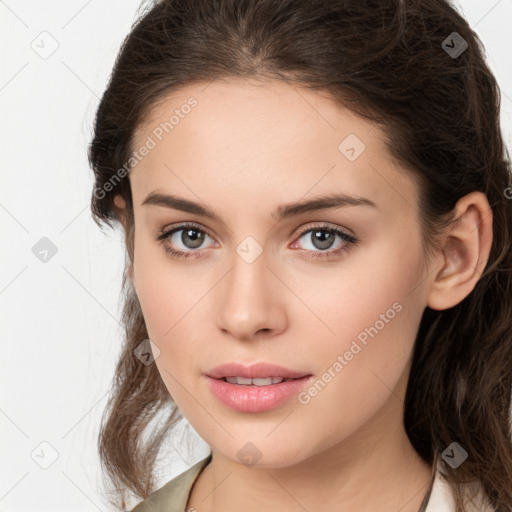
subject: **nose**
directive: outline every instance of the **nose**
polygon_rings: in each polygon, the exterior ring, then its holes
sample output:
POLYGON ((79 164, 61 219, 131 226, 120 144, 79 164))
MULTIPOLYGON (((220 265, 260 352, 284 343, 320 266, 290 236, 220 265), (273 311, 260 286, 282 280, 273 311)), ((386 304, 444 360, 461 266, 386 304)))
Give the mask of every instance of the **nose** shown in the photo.
POLYGON ((217 326, 225 334, 239 340, 252 340, 263 337, 270 337, 283 331, 286 327, 287 320, 282 292, 284 293, 282 285, 268 265, 267 256, 264 251, 256 260, 250 262, 235 254, 232 267, 219 285, 215 299, 217 303, 217 326))

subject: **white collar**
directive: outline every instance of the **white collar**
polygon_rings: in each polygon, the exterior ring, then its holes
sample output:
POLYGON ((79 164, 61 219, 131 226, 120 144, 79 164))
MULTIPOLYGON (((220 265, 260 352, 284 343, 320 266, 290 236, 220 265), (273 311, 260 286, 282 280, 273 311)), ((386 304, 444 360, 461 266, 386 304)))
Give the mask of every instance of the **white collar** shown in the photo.
MULTIPOLYGON (((442 469, 440 460, 438 460, 436 473, 430 497, 425 512, 455 512, 456 510, 454 494, 451 487, 441 473, 442 469)), ((466 508, 468 512, 493 512, 492 508, 489 505, 484 498, 483 492, 481 492, 479 496, 467 504, 466 508)))

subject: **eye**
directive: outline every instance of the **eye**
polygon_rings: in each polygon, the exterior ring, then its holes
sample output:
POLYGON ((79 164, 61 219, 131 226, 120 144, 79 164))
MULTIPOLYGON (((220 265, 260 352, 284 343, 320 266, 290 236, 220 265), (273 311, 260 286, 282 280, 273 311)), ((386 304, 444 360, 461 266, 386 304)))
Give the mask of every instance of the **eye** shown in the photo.
MULTIPOLYGON (((311 245, 304 250, 309 258, 330 258, 338 255, 342 252, 348 250, 351 245, 355 245, 358 241, 355 237, 337 228, 322 224, 303 230, 298 239, 299 240, 303 238, 311 245), (337 237, 340 240, 335 249, 331 249, 334 245, 337 237)), ((185 223, 164 231, 157 236, 157 241, 163 245, 165 251, 175 257, 179 258, 200 257, 202 252, 200 249, 207 238, 214 239, 196 224, 192 223, 185 223)), ((294 249, 298 242, 294 242, 291 247, 294 249)))
MULTIPOLYGON (((300 234, 299 239, 305 238, 306 242, 309 242, 309 247, 306 247, 306 252, 311 253, 306 257, 319 258, 328 258, 339 255, 340 253, 349 249, 353 245, 357 243, 357 239, 353 236, 337 228, 331 227, 329 225, 323 224, 307 229, 300 234), (335 245, 336 238, 340 239, 336 247, 335 245), (335 249, 331 249, 334 245, 335 249)), ((298 243, 295 241, 292 248, 298 243)))
POLYGON ((197 225, 192 223, 186 223, 168 230, 165 230, 157 236, 157 240, 163 245, 166 252, 176 257, 183 258, 187 258, 191 256, 196 257, 198 256, 200 251, 194 250, 200 248, 206 238, 211 238, 206 232, 197 225), (176 245, 179 249, 175 249, 176 245), (184 248, 184 250, 180 248, 180 246, 184 248), (198 255, 194 254, 197 251, 198 255))

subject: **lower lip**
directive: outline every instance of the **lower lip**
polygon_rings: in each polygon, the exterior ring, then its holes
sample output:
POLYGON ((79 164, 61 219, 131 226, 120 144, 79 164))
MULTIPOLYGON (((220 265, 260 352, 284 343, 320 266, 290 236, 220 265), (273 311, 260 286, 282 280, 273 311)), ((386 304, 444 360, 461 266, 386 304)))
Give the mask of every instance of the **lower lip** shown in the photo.
POLYGON ((226 406, 236 411, 243 412, 260 412, 270 410, 276 408, 301 391, 314 376, 306 376, 301 378, 265 386, 231 384, 221 379, 215 379, 207 376, 209 386, 213 394, 226 406))

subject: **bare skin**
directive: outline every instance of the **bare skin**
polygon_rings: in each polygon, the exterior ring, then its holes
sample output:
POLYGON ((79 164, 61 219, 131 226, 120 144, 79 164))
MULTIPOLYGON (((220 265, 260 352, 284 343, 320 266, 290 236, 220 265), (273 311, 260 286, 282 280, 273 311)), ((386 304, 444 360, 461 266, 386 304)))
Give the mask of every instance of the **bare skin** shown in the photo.
MULTIPOLYGON (((441 249, 427 259, 422 245, 416 181, 388 153, 383 132, 322 94, 282 83, 217 80, 210 84, 193 84, 165 99, 137 131, 134 148, 142 146, 155 129, 192 96, 198 103, 130 172, 135 218, 135 250, 133 280, 151 340, 161 351, 155 362, 167 388, 186 419, 213 450, 213 460, 197 478, 186 507, 201 512, 259 511, 418 512, 434 469, 419 457, 408 439, 402 423, 404 399, 415 337, 424 308, 446 309, 460 302, 474 287, 488 258, 492 237, 492 214, 484 194, 471 193, 456 205, 456 220, 441 236, 441 249), (266 361, 314 375, 319 380, 331 368, 331 379, 320 392, 306 394, 302 403, 295 397, 276 409, 248 414, 227 408, 209 390, 205 373, 219 364, 236 361, 243 364, 266 361), (279 206, 338 192, 373 202, 305 212, 278 221, 271 215, 279 206), (208 207, 220 220, 142 202, 153 191, 178 196, 208 207), (186 237, 189 227, 166 238, 166 247, 195 254, 186 259, 170 255, 156 239, 161 231, 189 221, 205 234, 199 249, 186 237), (336 235, 330 248, 313 243, 314 231, 326 234, 324 224, 350 234, 358 241, 352 244, 336 235), (254 465, 244 464, 238 452, 249 443, 257 447, 260 457, 254 465), (344 356, 371 325, 378 331, 354 356, 344 356), (251 251, 261 248, 261 254, 249 263, 236 249, 251 236, 251 251), (350 151, 341 143, 352 133, 365 145, 364 151, 350 151), (341 370, 332 371, 339 354, 346 358, 341 370), (319 253, 330 253, 325 259, 313 258, 319 253)), ((124 204, 119 196, 115 201, 122 217, 124 204)))

